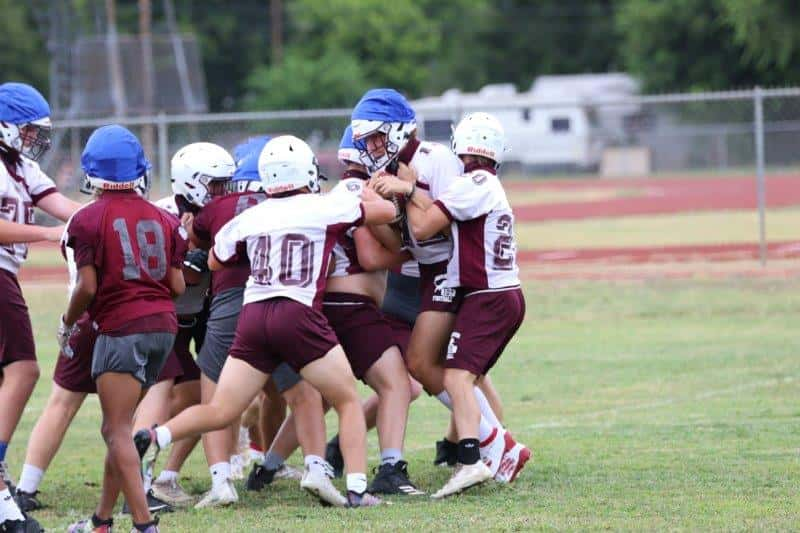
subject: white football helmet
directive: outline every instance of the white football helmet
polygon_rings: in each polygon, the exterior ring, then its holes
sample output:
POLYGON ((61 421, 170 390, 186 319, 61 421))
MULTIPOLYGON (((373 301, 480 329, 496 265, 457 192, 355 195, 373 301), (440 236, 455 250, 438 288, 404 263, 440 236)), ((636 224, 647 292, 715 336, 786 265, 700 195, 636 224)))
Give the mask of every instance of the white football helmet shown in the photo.
POLYGON ((497 167, 501 164, 507 150, 504 129, 498 120, 490 114, 482 112, 476 112, 465 116, 454 129, 451 138, 451 149, 457 156, 466 155, 472 155, 485 157, 494 161, 497 167))
POLYGON ((171 163, 171 180, 173 192, 184 197, 191 203, 199 207, 207 205, 213 197, 224 193, 236 167, 233 157, 222 147, 213 143, 205 142, 198 142, 183 146, 173 157, 171 163))
POLYGON ((258 160, 258 172, 263 183, 265 192, 272 195, 308 187, 313 192, 319 192, 319 169, 316 157, 306 142, 294 136, 284 135, 272 139, 263 147, 258 160))

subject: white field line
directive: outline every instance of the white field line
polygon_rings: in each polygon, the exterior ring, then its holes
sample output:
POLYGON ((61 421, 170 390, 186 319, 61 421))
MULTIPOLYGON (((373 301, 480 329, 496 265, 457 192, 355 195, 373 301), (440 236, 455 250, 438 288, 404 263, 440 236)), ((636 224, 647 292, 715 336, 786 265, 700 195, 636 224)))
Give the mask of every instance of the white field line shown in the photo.
POLYGON ((710 398, 732 394, 754 389, 772 387, 796 382, 798 378, 793 376, 789 376, 785 378, 764 380, 718 389, 707 390, 691 396, 666 398, 659 400, 627 405, 590 412, 576 414, 558 419, 535 423, 527 427, 531 429, 542 429, 574 426, 578 421, 603 417, 612 417, 625 412, 647 410, 678 404, 699 401, 710 398))

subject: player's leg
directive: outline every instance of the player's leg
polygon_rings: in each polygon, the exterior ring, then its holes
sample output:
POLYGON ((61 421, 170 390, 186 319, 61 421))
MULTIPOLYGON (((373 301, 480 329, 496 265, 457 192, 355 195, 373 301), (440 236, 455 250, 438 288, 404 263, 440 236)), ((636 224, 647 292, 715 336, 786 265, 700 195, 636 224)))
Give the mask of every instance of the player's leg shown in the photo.
POLYGON ((504 409, 501 397, 494 385, 489 375, 485 375, 478 378, 477 387, 482 393, 485 399, 489 404, 499 423, 502 424, 504 417, 504 409))
POLYGON ((0 477, 9 487, 13 487, 11 475, 6 464, 5 457, 8 446, 12 436, 24 411, 25 406, 32 393, 40 374, 38 365, 36 361, 27 359, 14 361, 2 367, 2 382, 0 382, 0 406, 2 406, 3 414, 0 418, 0 477))
POLYGON ((414 378, 419 381, 428 393, 434 396, 444 391, 442 357, 446 350, 455 319, 455 314, 441 311, 424 311, 418 316, 411 335, 406 356, 409 371, 414 378))
POLYGON ((287 403, 274 384, 274 380, 270 380, 265 389, 265 396, 261 406, 259 423, 263 440, 262 447, 262 452, 270 447, 287 415, 287 403))
POLYGON ((88 393, 69 391, 54 382, 48 401, 30 435, 27 446, 25 459, 16 493, 18 503, 22 509, 27 512, 42 507, 36 496, 45 472, 60 447, 67 430, 86 397, 88 393))

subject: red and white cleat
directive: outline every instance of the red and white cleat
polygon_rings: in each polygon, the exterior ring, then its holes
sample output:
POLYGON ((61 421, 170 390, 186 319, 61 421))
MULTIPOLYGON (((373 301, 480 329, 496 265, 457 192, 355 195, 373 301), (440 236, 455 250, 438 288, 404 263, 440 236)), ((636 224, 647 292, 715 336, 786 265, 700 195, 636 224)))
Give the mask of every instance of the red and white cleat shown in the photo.
POLYGON ((501 465, 503 457, 508 450, 506 448, 507 445, 505 437, 508 433, 505 429, 498 427, 492 431, 490 436, 480 443, 480 456, 482 461, 490 470, 492 477, 496 475, 501 465))
POLYGON ((500 465, 494 477, 497 482, 504 483, 509 483, 513 482, 532 456, 531 450, 524 445, 515 441, 509 432, 505 432, 505 452, 500 463, 500 465))

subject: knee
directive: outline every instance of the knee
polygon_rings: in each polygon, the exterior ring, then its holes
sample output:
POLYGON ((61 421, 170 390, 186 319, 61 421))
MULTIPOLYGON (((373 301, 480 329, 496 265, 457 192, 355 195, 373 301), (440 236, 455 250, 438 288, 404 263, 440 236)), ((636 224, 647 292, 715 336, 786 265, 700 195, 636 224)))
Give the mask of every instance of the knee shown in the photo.
POLYGON ((103 421, 101 428, 101 434, 105 443, 109 448, 119 443, 121 438, 129 438, 132 432, 130 427, 120 427, 107 421, 103 421))
POLYGON ((409 398, 410 402, 415 401, 422 393, 423 389, 420 383, 412 378, 409 378, 409 398))
POLYGON ((284 393, 284 397, 288 406, 294 411, 311 409, 317 406, 322 410, 322 397, 318 390, 311 385, 307 381, 302 380, 284 393))
POLYGON ((30 387, 34 387, 40 376, 40 369, 36 361, 22 361, 16 369, 15 374, 20 383, 30 387))
POLYGON ((474 384, 474 377, 464 371, 460 371, 452 369, 446 369, 444 373, 443 381, 445 389, 449 391, 459 389, 465 387, 472 387, 474 384))

